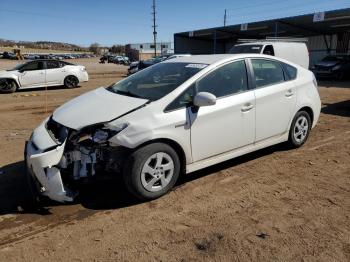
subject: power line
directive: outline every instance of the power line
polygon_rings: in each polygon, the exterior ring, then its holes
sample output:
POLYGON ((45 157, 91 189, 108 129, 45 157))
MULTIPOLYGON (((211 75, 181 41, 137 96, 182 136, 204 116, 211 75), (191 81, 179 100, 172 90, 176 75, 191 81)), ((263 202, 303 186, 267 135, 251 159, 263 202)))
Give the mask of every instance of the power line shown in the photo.
POLYGON ((256 4, 256 3, 240 7, 232 9, 228 9, 228 11, 239 10, 241 10, 254 7, 265 6, 270 6, 271 4, 280 3, 284 3, 288 1, 283 2, 280 0, 276 0, 278 1, 273 1, 269 2, 263 1, 265 2, 261 3, 256 4))
MULTIPOLYGON (((269 13, 265 15, 261 15, 263 14, 265 10, 261 10, 252 12, 244 13, 240 15, 231 14, 227 16, 229 20, 232 20, 232 18, 243 18, 255 16, 253 17, 257 18, 253 20, 257 21, 263 18, 267 18, 272 19, 280 14, 286 10, 281 10, 281 8, 277 8, 271 9, 272 8, 268 9, 269 13)), ((313 8, 315 4, 320 2, 316 0, 316 2, 309 3, 303 6, 304 10, 306 10, 302 13, 308 13, 316 10, 310 10, 307 8, 313 8)), ((288 11, 299 8, 301 6, 297 5, 299 6, 288 6, 288 11)), ((321 10, 321 6, 317 6, 317 10, 321 10)), ((327 4, 329 3, 325 3, 323 4, 327 4)), ((323 9, 326 7, 325 5, 323 9)))
MULTIPOLYGON (((268 11, 269 15, 271 12, 278 11, 283 11, 296 8, 300 8, 301 7, 300 4, 296 4, 298 5, 290 5, 286 6, 283 8, 280 6, 270 7, 272 6, 265 6, 261 8, 258 9, 260 10, 254 10, 246 12, 241 12, 243 11, 239 10, 238 9, 233 12, 231 12, 229 13, 234 15, 240 13, 238 14, 247 15, 252 15, 261 14, 261 12, 263 12, 268 11)), ((321 4, 319 0, 309 0, 308 3, 303 4, 302 8, 304 9, 308 7, 315 7, 315 4, 321 4)), ((325 3, 323 4, 327 4, 329 3, 325 3)), ((319 8, 318 5, 317 8, 319 8)))
MULTIPOLYGON (((259 7, 261 6, 269 8, 274 4, 288 4, 291 2, 289 1, 284 1, 278 0, 276 1, 264 1, 260 3, 252 3, 248 5, 235 8, 230 8, 226 10, 231 11, 235 11, 240 12, 240 11, 245 9, 259 7)), ((341 2, 346 3, 350 1, 344 0, 333 0, 331 1, 327 0, 321 1, 323 0, 318 0, 317 3, 318 4, 330 4, 335 2, 339 3, 341 2)), ((306 1, 308 2, 302 4, 302 8, 303 6, 304 8, 305 4, 309 4, 310 1, 306 1)), ((289 8, 287 5, 285 8, 289 8)), ((300 7, 300 2, 299 5, 300 7)))

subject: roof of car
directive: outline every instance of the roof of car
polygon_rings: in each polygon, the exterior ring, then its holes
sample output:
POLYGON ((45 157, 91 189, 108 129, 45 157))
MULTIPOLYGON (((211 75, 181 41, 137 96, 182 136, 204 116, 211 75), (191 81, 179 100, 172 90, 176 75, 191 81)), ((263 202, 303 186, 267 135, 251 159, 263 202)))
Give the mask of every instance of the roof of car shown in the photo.
POLYGON ((179 57, 169 60, 165 60, 164 63, 182 62, 191 63, 195 63, 212 64, 226 58, 233 57, 238 57, 242 55, 238 54, 240 55, 230 54, 220 54, 216 55, 199 55, 185 56, 179 57))

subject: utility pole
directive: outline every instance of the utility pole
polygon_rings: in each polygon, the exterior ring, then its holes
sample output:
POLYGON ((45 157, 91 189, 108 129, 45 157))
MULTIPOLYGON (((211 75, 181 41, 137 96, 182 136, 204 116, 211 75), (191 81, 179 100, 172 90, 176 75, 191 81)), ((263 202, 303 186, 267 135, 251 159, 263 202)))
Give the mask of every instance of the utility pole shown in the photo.
POLYGON ((156 40, 157 36, 156 26, 157 28, 156 21, 156 4, 155 0, 153 0, 152 11, 153 9, 152 13, 153 17, 153 30, 154 46, 154 56, 157 56, 157 44, 156 40))
POLYGON ((224 17, 224 26, 226 26, 227 15, 227 11, 225 8, 224 17))

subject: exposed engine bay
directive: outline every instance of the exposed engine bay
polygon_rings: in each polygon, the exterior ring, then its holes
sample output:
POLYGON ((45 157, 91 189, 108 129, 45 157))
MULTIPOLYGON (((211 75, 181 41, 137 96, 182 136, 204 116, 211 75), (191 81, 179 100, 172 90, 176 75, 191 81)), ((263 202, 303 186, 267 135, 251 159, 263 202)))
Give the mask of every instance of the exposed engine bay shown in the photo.
MULTIPOLYGON (((45 192, 52 198, 59 201, 61 200, 51 195, 55 191, 55 195, 64 194, 63 201, 72 201, 77 194, 76 181, 83 179, 87 180, 99 174, 106 175, 122 173, 122 164, 128 154, 129 149, 116 145, 112 145, 108 140, 126 127, 125 125, 111 129, 103 124, 98 124, 78 130, 70 129, 54 121, 51 117, 45 124, 46 131, 57 145, 45 149, 41 154, 57 154, 57 163, 52 162, 47 167, 47 163, 38 163, 34 160, 30 168, 38 174, 40 170, 44 175, 37 177, 40 190, 45 196, 45 192), (53 189, 46 188, 54 184, 53 189)), ((30 145, 39 150, 34 141, 30 141, 30 145)))

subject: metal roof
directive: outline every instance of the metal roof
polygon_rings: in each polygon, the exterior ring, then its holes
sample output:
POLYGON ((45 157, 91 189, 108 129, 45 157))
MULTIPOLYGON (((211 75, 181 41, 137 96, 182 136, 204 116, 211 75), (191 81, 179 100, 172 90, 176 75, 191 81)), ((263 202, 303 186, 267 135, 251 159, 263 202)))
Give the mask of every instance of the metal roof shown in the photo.
POLYGON ((309 14, 303 15, 269 20, 249 23, 247 23, 247 30, 241 30, 241 24, 232 25, 198 30, 178 33, 175 34, 175 38, 177 36, 204 40, 213 39, 214 35, 217 41, 229 39, 252 38, 264 38, 272 36, 285 37, 306 37, 318 35, 328 35, 350 31, 350 8, 342 9, 329 11, 325 11, 324 21, 314 22, 314 14, 309 14))
POLYGON ((238 57, 240 55, 230 54, 219 54, 217 55, 194 55, 190 56, 178 57, 173 59, 165 60, 164 63, 180 62, 191 63, 211 64, 226 58, 236 56, 238 57))

